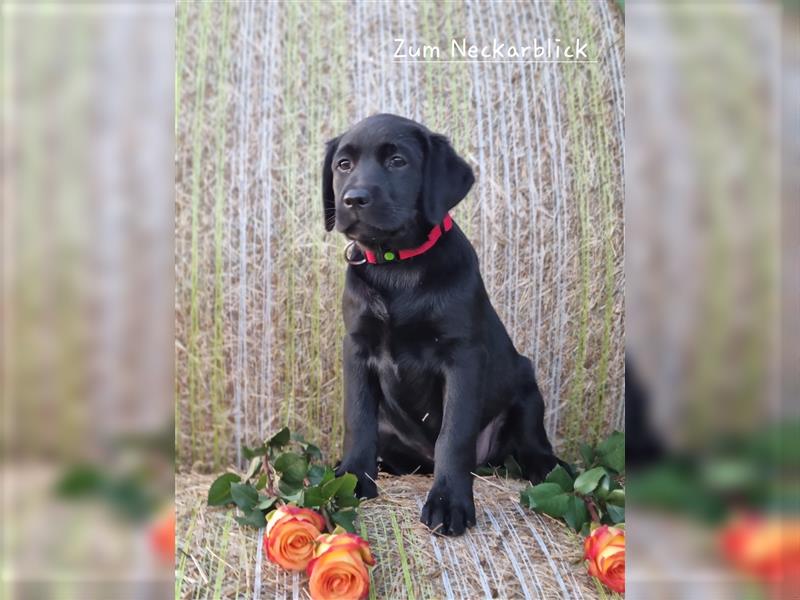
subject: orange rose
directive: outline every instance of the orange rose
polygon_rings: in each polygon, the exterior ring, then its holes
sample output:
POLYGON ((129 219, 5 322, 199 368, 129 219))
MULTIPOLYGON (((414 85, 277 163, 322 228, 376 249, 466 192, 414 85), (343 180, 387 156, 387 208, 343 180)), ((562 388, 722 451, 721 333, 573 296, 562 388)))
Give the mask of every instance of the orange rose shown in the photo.
POLYGON ((348 533, 319 536, 313 560, 308 564, 309 586, 311 597, 315 600, 361 600, 368 596, 370 580, 366 565, 374 565, 375 561, 371 554, 368 543, 357 535, 348 533))
POLYGON ((741 571, 764 581, 777 583, 789 581, 792 577, 794 583, 800 579, 800 521, 793 519, 770 518, 753 515, 737 518, 725 527, 721 536, 722 552, 741 571))
POLYGON ((264 544, 268 559, 288 570, 303 571, 314 555, 315 541, 325 527, 325 521, 320 514, 312 510, 288 505, 284 505, 273 512, 268 521, 264 538, 264 544))
POLYGON ((149 533, 150 538, 150 542, 155 551, 166 564, 173 565, 175 560, 175 538, 176 518, 174 506, 171 506, 167 512, 154 524, 149 533))
POLYGON ((319 557, 333 547, 340 547, 345 546, 352 551, 358 552, 363 562, 371 566, 375 564, 375 560, 371 553, 368 542, 356 534, 348 533, 340 533, 338 534, 323 534, 318 537, 314 556, 319 557))
POLYGON ((612 590, 618 593, 625 593, 625 534, 623 529, 603 525, 593 531, 586 539, 584 545, 585 553, 584 558, 589 561, 588 569, 590 574, 595 577, 612 590))

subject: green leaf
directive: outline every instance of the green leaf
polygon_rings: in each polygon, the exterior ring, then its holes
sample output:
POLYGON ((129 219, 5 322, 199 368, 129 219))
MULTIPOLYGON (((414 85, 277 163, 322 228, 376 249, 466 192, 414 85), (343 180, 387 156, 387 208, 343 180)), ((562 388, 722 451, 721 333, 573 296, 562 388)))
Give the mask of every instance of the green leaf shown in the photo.
POLYGON ((254 456, 251 460, 248 469, 244 478, 246 482, 251 479, 256 473, 261 466, 262 462, 262 456, 254 456))
POLYGON ((350 473, 345 473, 345 474, 336 479, 341 480, 341 483, 334 496, 338 499, 342 498, 353 497, 358 481, 356 476, 350 473))
POLYGON ((530 508, 557 518, 562 518, 568 508, 570 496, 564 492, 558 484, 554 483, 542 483, 534 486, 530 486, 521 492, 521 501, 530 508))
POLYGON ((561 465, 557 465, 545 478, 545 482, 558 484, 564 492, 571 492, 573 489, 573 478, 561 465))
POLYGON ((347 508, 337 511, 331 514, 331 521, 337 525, 341 526, 350 533, 356 533, 354 521, 355 522, 356 514, 355 510, 347 508))
POLYGON ((583 460, 585 468, 588 469, 593 465, 595 457, 595 452, 592 447, 585 443, 581 443, 579 448, 581 456, 583 460))
POLYGON ((73 498, 96 494, 101 492, 105 486, 107 479, 105 474, 100 470, 90 465, 77 465, 69 470, 59 481, 56 485, 55 491, 59 496, 73 498))
POLYGON ((758 430, 760 431, 752 437, 747 437, 738 441, 737 446, 741 453, 740 459, 751 461, 757 465, 773 465, 787 469, 795 469, 800 466, 800 438, 797 434, 800 429, 800 419, 793 417, 781 420, 758 430))
POLYGON ((624 507, 625 503, 625 493, 624 489, 618 489, 611 491, 606 499, 607 504, 608 504, 620 507, 624 507))
POLYGON ((109 480, 102 492, 103 497, 120 516, 136 521, 148 517, 158 505, 159 500, 144 484, 140 478, 128 475, 117 479, 109 480))
POLYGON ((316 507, 320 507, 326 503, 328 499, 324 495, 321 488, 318 486, 314 486, 305 489, 303 499, 303 506, 309 508, 316 507))
POLYGON ((715 491, 724 494, 733 495, 760 485, 762 466, 738 456, 716 456, 702 464, 699 468, 699 474, 706 486, 715 491))
POLYGON ((267 441, 267 445, 272 448, 280 448, 284 446, 290 442, 291 436, 290 430, 286 427, 284 427, 274 435, 267 441))
POLYGON ((349 507, 356 508, 360 505, 360 499, 353 495, 350 496, 340 497, 336 496, 336 505, 341 508, 349 507))
POLYGON ((326 468, 321 465, 312 465, 308 471, 308 478, 311 485, 315 486, 321 484, 326 473, 326 468))
POLYGON ((256 489, 261 490, 265 489, 267 481, 267 477, 266 473, 265 473, 260 476, 255 485, 256 489))
POLYGON ((613 524, 621 523, 625 521, 625 511, 624 506, 622 507, 610 504, 607 504, 606 507, 608 515, 613 524))
POLYGON ((591 532, 591 522, 587 520, 582 526, 579 533, 582 538, 584 538, 588 537, 591 532))
POLYGON ((322 479, 320 483, 324 484, 335 479, 335 473, 332 468, 328 466, 329 467, 325 467, 325 471, 323 475, 322 479))
POLYGON ((712 494, 699 477, 695 465, 685 460, 668 458, 639 472, 626 483, 626 493, 640 506, 663 509, 695 517, 710 522, 719 522, 729 512, 729 501, 717 494, 712 494))
POLYGON ((232 483, 230 487, 231 497, 236 505, 245 512, 248 512, 252 510, 258 502, 258 492, 254 486, 248 484, 238 483, 232 483))
POLYGON ((322 453, 320 449, 315 445, 310 443, 306 443, 304 449, 304 455, 309 462, 311 462, 315 460, 320 461, 322 460, 322 453))
POLYGON ((304 491, 302 483, 287 482, 282 480, 278 483, 278 487, 281 497, 287 502, 294 502, 298 504, 302 504, 303 493, 304 491))
POLYGON ((277 497, 271 497, 267 496, 259 495, 259 502, 256 504, 255 509, 264 510, 270 510, 274 506, 277 501, 277 497))
POLYGON ((257 528, 262 528, 266 526, 266 518, 264 512, 257 509, 245 512, 244 516, 238 516, 234 517, 239 524, 245 526, 249 526, 257 528))
POLYGON ((623 433, 616 431, 605 440, 597 446, 597 452, 601 464, 613 470, 618 473, 623 473, 625 469, 625 437, 623 433))
POLYGON ((242 446, 242 452, 245 459, 250 460, 258 456, 264 456, 267 451, 267 445, 262 445, 255 448, 250 448, 246 446, 242 446))
POLYGON ((322 485, 322 493, 327 500, 333 498, 337 494, 339 490, 345 482, 344 475, 333 479, 327 482, 322 485))
POLYGON ((282 474, 281 480, 291 483, 302 483, 308 471, 308 462, 301 456, 292 452, 288 452, 280 455, 275 461, 274 468, 282 474))
POLYGON ((576 531, 580 531, 583 526, 590 518, 588 510, 583 499, 575 496, 571 496, 567 509, 564 515, 564 519, 571 528, 576 531))
POLYGON ((596 467, 582 473, 575 479, 574 486, 575 491, 585 495, 589 494, 594 491, 601 479, 606 473, 604 468, 600 467, 596 467))
POLYGON ((233 502, 231 494, 231 484, 242 480, 238 475, 231 473, 225 473, 216 479, 211 485, 209 489, 207 501, 208 505, 213 506, 222 506, 233 502))
POLYGON ((607 472, 601 479, 597 487, 594 492, 595 496, 604 501, 608 496, 611 490, 612 485, 612 481, 607 472))

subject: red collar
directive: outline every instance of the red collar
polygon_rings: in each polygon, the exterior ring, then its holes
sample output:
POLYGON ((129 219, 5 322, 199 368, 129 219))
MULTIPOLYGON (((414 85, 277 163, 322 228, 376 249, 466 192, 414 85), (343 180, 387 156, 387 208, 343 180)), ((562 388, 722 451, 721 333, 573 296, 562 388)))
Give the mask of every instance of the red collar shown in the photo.
POLYGON ((384 264, 408 259, 423 254, 432 248, 442 236, 446 232, 452 229, 453 225, 453 221, 449 214, 446 214, 442 223, 435 226, 430 232, 426 241, 421 245, 414 248, 395 250, 390 250, 379 248, 376 252, 362 249, 362 252, 367 262, 371 264, 384 264))

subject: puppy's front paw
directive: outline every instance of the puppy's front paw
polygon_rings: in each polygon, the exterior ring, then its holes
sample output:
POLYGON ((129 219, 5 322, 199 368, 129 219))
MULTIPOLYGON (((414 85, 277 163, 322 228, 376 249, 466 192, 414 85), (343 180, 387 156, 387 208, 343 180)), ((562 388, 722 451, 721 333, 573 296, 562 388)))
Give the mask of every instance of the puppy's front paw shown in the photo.
POLYGON ((346 473, 350 473, 356 475, 358 482, 356 486, 355 493, 356 497, 361 498, 374 498, 378 496, 377 486, 373 480, 374 478, 371 479, 366 469, 360 467, 350 466, 344 464, 340 464, 335 469, 335 475, 338 477, 346 473))
POLYGON ((463 534, 468 527, 474 526, 476 521, 474 504, 471 483, 467 486, 461 486, 467 489, 456 490, 451 486, 439 484, 435 484, 429 492, 419 520, 430 528, 433 532, 448 535, 458 536, 463 534))

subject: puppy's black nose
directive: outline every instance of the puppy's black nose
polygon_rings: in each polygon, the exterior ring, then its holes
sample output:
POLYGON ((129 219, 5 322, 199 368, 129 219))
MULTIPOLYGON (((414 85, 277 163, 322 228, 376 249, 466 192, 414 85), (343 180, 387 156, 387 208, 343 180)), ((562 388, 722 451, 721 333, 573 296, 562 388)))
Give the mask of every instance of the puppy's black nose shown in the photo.
POLYGON ((353 209, 366 207, 371 201, 370 196, 367 190, 362 188, 354 188, 347 191, 344 195, 343 202, 346 207, 353 209))

